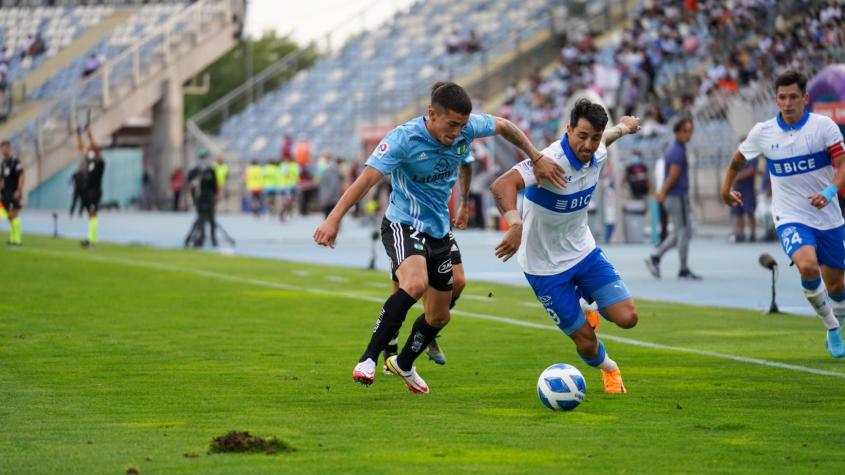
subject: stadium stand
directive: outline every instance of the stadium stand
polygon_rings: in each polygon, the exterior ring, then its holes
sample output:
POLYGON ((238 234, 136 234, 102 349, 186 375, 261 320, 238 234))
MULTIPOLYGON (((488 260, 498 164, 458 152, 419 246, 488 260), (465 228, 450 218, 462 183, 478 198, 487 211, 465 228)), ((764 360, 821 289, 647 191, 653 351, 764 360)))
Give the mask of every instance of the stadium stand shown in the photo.
POLYGON ((310 69, 299 73, 294 79, 228 119, 221 128, 220 136, 227 144, 226 148, 244 160, 263 159, 277 155, 283 135, 290 133, 309 141, 315 153, 329 152, 336 156, 357 157, 360 151, 360 141, 355 125, 394 121, 396 115, 418 101, 420 91, 424 92, 433 81, 447 77, 461 77, 479 68, 483 59, 493 58, 513 48, 513 41, 525 41, 538 32, 527 27, 538 22, 548 22, 550 9, 556 2, 549 0, 474 0, 457 3, 447 0, 434 0, 414 3, 410 9, 379 28, 354 37, 336 54, 320 61, 310 69), (447 54, 446 37, 454 32, 466 38, 474 30, 482 48, 480 53, 447 54))

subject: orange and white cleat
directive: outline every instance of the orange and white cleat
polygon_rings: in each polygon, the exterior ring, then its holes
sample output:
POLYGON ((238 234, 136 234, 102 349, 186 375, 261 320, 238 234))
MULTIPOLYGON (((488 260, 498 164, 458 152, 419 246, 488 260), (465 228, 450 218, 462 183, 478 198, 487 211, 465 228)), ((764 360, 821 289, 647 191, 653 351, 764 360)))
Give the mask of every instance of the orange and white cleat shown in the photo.
POLYGON ((604 392, 610 394, 623 394, 627 392, 622 380, 621 371, 617 368, 616 370, 608 371, 602 371, 603 382, 604 388, 604 392))

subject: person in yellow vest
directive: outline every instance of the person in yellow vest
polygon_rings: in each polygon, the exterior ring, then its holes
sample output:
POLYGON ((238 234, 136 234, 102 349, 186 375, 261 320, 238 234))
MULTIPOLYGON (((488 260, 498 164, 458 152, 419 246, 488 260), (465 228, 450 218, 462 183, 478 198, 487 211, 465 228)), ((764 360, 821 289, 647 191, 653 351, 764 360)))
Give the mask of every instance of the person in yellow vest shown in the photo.
POLYGON ((213 163, 213 168, 217 182, 217 186, 222 198, 226 199, 226 185, 228 178, 229 170, 229 166, 224 160, 222 156, 218 156, 214 164, 213 163))
POLYGON ((281 162, 279 171, 280 177, 280 194, 282 197, 282 209, 280 213, 280 218, 283 222, 292 213, 294 206, 296 193, 300 178, 300 168, 296 161, 291 157, 287 157, 281 162))
POLYGON ((271 215, 275 215, 276 209, 276 197, 279 193, 278 181, 279 181, 279 162, 271 159, 266 162, 263 168, 264 180, 264 193, 266 201, 266 205, 271 215))
POLYGON ((249 196, 250 211, 257 216, 258 216, 261 210, 264 187, 264 178, 262 166, 258 162, 257 160, 253 160, 247 168, 245 172, 245 178, 246 186, 249 196))

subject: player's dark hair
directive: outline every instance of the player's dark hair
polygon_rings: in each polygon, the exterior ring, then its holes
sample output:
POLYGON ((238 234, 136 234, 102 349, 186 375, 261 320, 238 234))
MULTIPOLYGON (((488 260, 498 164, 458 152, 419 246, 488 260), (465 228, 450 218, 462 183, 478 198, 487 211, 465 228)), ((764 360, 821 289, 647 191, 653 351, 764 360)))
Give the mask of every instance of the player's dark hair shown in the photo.
POLYGON ((808 80, 805 74, 793 69, 789 69, 778 75, 775 81, 774 87, 776 94, 778 88, 782 86, 789 86, 795 83, 802 94, 806 93, 806 88, 808 80))
POLYGON ((9 140, 4 140, 0 141, 0 146, 11 146, 11 144, 9 140))
POLYGON ((676 121, 673 127, 673 133, 677 133, 682 130, 684 126, 688 123, 693 125, 693 121, 691 117, 687 116, 681 118, 676 121))
POLYGON ((470 98, 464 88, 457 84, 452 82, 436 82, 431 89, 431 102, 432 106, 438 106, 447 110, 451 110, 463 115, 467 115, 471 113, 472 109, 472 103, 470 98))
POLYGON ((609 120, 608 116, 604 108, 600 105, 596 103, 592 103, 589 99, 583 98, 576 102, 571 111, 570 125, 573 129, 577 126, 578 122, 581 118, 585 119, 597 130, 604 130, 609 120))

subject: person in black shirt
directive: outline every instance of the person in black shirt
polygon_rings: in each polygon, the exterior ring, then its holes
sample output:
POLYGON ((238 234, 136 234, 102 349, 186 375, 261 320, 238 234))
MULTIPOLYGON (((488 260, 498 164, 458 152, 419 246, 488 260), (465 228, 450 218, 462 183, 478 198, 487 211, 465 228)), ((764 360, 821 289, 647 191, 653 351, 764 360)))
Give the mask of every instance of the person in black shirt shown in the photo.
POLYGON ((68 216, 73 217, 74 211, 77 207, 77 203, 79 203, 78 214, 81 216, 84 209, 82 202, 83 193, 85 189, 85 182, 87 171, 87 165, 84 160, 80 160, 79 166, 76 172, 71 176, 70 183, 72 187, 72 200, 68 216))
POLYGON ((102 180, 105 167, 101 152, 94 139, 90 128, 85 129, 89 140, 89 147, 86 147, 80 131, 77 131, 77 139, 79 151, 85 161, 86 173, 85 185, 82 197, 82 206, 87 210, 89 218, 88 224, 89 230, 87 239, 81 241, 82 247, 89 247, 97 243, 98 237, 98 221, 97 214, 102 196, 102 180))
POLYGON ((21 200, 24 183, 24 172, 23 165, 17 157, 12 154, 10 141, 4 141, 0 143, 0 153, 2 157, 0 164, 0 198, 4 207, 7 212, 10 225, 10 229, 8 245, 15 246, 21 246, 21 224, 19 214, 21 207, 21 200))
POLYGON ((197 217, 185 241, 185 248, 190 246, 199 247, 203 246, 205 241, 205 231, 206 223, 210 226, 212 246, 217 247, 215 215, 216 202, 219 195, 216 174, 208 159, 209 153, 207 149, 201 148, 196 151, 199 160, 198 165, 190 170, 187 177, 190 195, 197 208, 197 217))

